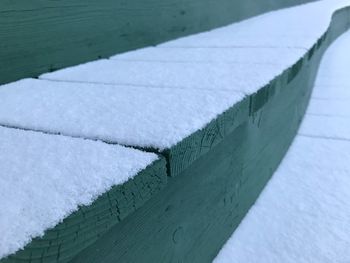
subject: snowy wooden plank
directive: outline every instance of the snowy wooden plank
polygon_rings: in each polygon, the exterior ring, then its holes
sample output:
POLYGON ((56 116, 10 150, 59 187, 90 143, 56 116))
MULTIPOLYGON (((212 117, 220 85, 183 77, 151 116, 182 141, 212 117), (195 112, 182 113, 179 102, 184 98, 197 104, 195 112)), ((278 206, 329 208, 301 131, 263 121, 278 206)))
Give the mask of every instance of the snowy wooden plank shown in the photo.
MULTIPOLYGON (((176 131, 187 131, 191 129, 198 129, 188 136, 180 139, 173 145, 162 149, 168 160, 169 175, 178 175, 170 179, 167 187, 129 217, 116 225, 74 259, 77 262, 96 262, 133 261, 142 260, 152 262, 158 262, 168 258, 172 261, 184 260, 193 261, 200 258, 201 262, 211 260, 224 241, 235 228, 253 203, 279 163, 295 135, 309 99, 317 67, 325 49, 337 34, 332 34, 332 26, 326 34, 321 33, 305 54, 264 86, 258 87, 247 97, 229 90, 183 89, 170 89, 162 88, 155 92, 155 87, 124 87, 123 97, 127 93, 130 99, 141 95, 141 99, 129 102, 137 103, 147 97, 142 89, 154 94, 152 102, 147 104, 149 112, 165 111, 175 97, 185 99, 191 95, 186 104, 178 104, 179 109, 186 106, 183 116, 189 115, 190 108, 194 105, 204 127, 200 128, 189 119, 187 127, 182 121, 177 123, 176 131), (213 104, 204 103, 212 108, 210 117, 199 114, 200 99, 193 104, 187 104, 199 95, 212 99, 213 104), (178 154, 175 159, 171 159, 174 148, 178 154), (157 105, 155 98, 164 101, 157 105), (174 169, 177 164, 180 169, 174 169)), ((40 93, 20 91, 20 96, 11 95, 7 86, 0 87, 2 95, 12 99, 3 101, 12 109, 13 116, 20 112, 19 119, 9 117, 4 106, 3 122, 17 121, 16 124, 37 125, 36 129, 44 129, 41 123, 33 118, 26 124, 21 116, 27 110, 29 118, 36 108, 34 102, 43 101, 37 112, 45 122, 44 109, 59 121, 65 121, 75 115, 74 111, 84 109, 84 100, 91 102, 93 97, 97 100, 105 101, 106 95, 116 94, 122 90, 111 85, 80 83, 61 84, 64 91, 49 88, 45 96, 57 101, 52 109, 49 98, 47 106, 40 93), (62 105, 67 106, 68 90, 72 98, 71 112, 65 111, 67 119, 62 118, 62 105), (79 97, 83 89, 75 89, 80 85, 86 88, 91 85, 96 88, 86 90, 83 96, 79 97), (82 98, 82 102, 76 98, 82 98), (111 92, 102 93, 107 90, 111 92)), ((61 261, 71 259, 74 255, 75 247, 67 247, 61 261)), ((54 247, 49 252, 47 260, 56 261, 60 248, 54 247)), ((103 106, 101 102, 100 112, 107 112, 118 104, 103 106)), ((113 126, 100 125, 98 132, 104 133, 113 126)), ((47 83, 42 80, 28 80, 21 83, 47 83)), ((84 118, 80 124, 77 119, 74 127, 83 128, 84 118)), ((126 138, 138 138, 125 132, 126 138)), ((21 259, 21 255, 13 255, 13 260, 21 259)), ((46 128, 52 123, 42 122, 46 128)), ((124 115, 121 110, 117 115, 124 115)), ((123 117, 130 122, 131 118, 123 117)), ((91 108, 92 113, 97 108, 91 108)))
MULTIPOLYGON (((350 260, 350 255, 347 251, 350 244, 350 239, 347 234, 350 230, 348 218, 350 217, 349 203, 350 171, 350 134, 349 117, 323 114, 322 107, 312 108, 312 115, 307 111, 299 132, 289 151, 263 193, 239 227, 222 249, 214 262, 218 263, 231 262, 232 257, 238 261, 253 262, 267 261, 284 262, 292 262, 296 259, 300 262, 346 262, 350 260)), ((327 108, 327 104, 336 104, 340 102, 349 101, 345 87, 350 88, 350 82, 341 88, 336 85, 340 78, 344 78, 350 63, 348 48, 350 44, 350 32, 347 32, 333 43, 323 57, 312 96, 322 96, 323 106, 327 108), (321 86, 327 76, 327 85, 321 86)))
MULTIPOLYGON (((127 220, 123 221, 102 237, 89 249, 85 250, 72 261, 79 262, 84 259, 88 263, 103 261, 107 262, 123 261, 136 262, 140 260, 151 262, 165 261, 176 262, 180 260, 187 262, 210 262, 242 219, 261 191, 287 150, 290 142, 294 137, 307 104, 308 96, 303 95, 306 89, 310 95, 311 87, 299 85, 309 78, 306 71, 303 77, 297 77, 273 100, 269 100, 265 105, 226 135, 220 142, 211 146, 207 152, 195 160, 174 178, 170 178, 167 187, 158 198, 154 198, 127 220)), ((188 158, 186 153, 183 158, 184 163, 188 158)), ((181 149, 186 152, 185 146, 181 149)))
MULTIPOLYGON (((110 145, 100 142, 93 141, 0 127, 0 233, 0 259, 16 252, 17 258, 28 260, 37 260, 49 258, 52 253, 57 258, 58 254, 65 258, 67 248, 74 249, 75 254, 93 242, 111 227, 143 204, 155 193, 165 186, 167 179, 164 159, 160 159, 157 155, 115 145, 110 145)), ((11 261, 11 257, 3 261, 11 261)))
MULTIPOLYGON (((305 55, 303 63, 288 73, 278 92, 257 111, 218 144, 191 165, 181 174, 173 179, 168 189, 170 193, 161 200, 154 200, 135 214, 133 218, 115 227, 94 245, 95 250, 86 250, 72 261, 77 262, 87 258, 89 263, 101 261, 112 262, 116 260, 136 261, 141 258, 150 262, 168 260, 175 263, 180 257, 183 261, 194 262, 210 262, 221 247, 230 232, 237 227, 242 218, 254 202, 283 157, 296 133, 307 106, 311 93, 318 66, 325 49, 333 40, 334 34, 328 34, 325 38, 317 43, 314 49, 305 55), (135 230, 135 239, 129 236, 125 238, 128 229, 138 226, 141 219, 144 224, 135 230), (159 207, 163 208, 166 213, 157 213, 159 207), (147 242, 151 242, 153 246, 143 246, 147 242), (123 235, 123 239, 116 238, 118 234, 123 235), (142 239, 152 235, 152 239, 142 239), (154 225, 161 220, 162 224, 154 225), (124 251, 133 251, 128 254, 124 251)), ((265 219, 257 221, 262 224, 258 230, 265 227, 266 222, 270 222, 274 227, 275 221, 265 219)), ((317 144, 313 143, 310 147, 310 155, 319 152, 317 144)), ((349 147, 343 147, 341 152, 337 150, 336 144, 333 148, 341 155, 349 147)), ((247 254, 241 253, 243 259, 253 255, 249 249, 247 254)), ((274 214, 280 215, 279 208, 273 208, 274 214)), ((230 262, 235 255, 230 254, 226 259, 230 262)), ((277 204, 279 200, 272 196, 273 202, 277 204)), ((267 252, 260 247, 256 247, 258 251, 267 252)), ((294 155, 300 160, 300 152, 294 155)), ((299 190, 300 183, 297 187, 289 188, 299 190)), ((246 243, 242 243, 242 247, 246 248, 246 243)), ((249 231, 249 237, 254 240, 252 236, 249 231)), ((257 257, 258 262, 263 257, 257 257)), ((277 230, 277 234, 284 234, 277 230)), ((288 215, 287 222, 291 221, 288 215)), ((333 31, 331 25, 329 32, 333 31)), ((291 168, 296 168, 292 163, 291 168)), ((286 252, 281 248, 280 252, 286 252)))
POLYGON ((27 77, 35 77, 42 73, 103 57, 107 57, 117 53, 159 43, 164 41, 210 29, 244 19, 268 11, 298 4, 308 0, 266 0, 262 1, 248 0, 242 1, 220 0, 203 0, 181 1, 175 0, 150 0, 146 2, 137 0, 129 1, 119 0, 115 1, 109 0, 87 0, 83 3, 77 0, 46 1, 30 0, 25 2, 17 0, 12 1, 6 0, 1 2, 0 9, 0 34, 1 38, 0 47, 0 84, 5 83, 27 77))
POLYGON ((0 123, 5 125, 62 134, 77 137, 97 139, 112 143, 116 143, 138 147, 151 148, 161 151, 168 149, 198 130, 204 128, 209 122, 244 98, 244 94, 240 93, 225 91, 166 89, 148 89, 136 87, 103 85, 98 84, 60 82, 32 79, 27 79, 1 86, 0 93, 4 101, 0 106, 0 123))
POLYGON ((188 62, 180 63, 168 63, 153 61, 132 61, 110 60, 100 60, 42 75, 39 79, 48 80, 74 82, 97 83, 116 85, 125 85, 149 88, 155 88, 190 89, 211 90, 215 91, 222 90, 227 90, 251 94, 267 84, 286 69, 286 65, 266 64, 250 64, 217 62, 215 63, 206 62, 200 63, 192 62, 190 57, 188 62), (93 74, 88 73, 93 72, 93 74))
POLYGON ((150 47, 119 54, 111 57, 112 60, 129 61, 134 61, 165 62, 169 63, 173 62, 182 63, 186 62, 203 63, 215 63, 246 64, 283 64, 284 67, 292 64, 305 53, 305 48, 282 47, 262 47, 250 48, 249 46, 235 47, 230 47, 230 46, 218 48, 212 47, 197 47, 193 48, 179 47, 173 47, 169 48, 158 46, 156 47, 150 47), (281 60, 281 56, 283 56, 283 60, 281 60))

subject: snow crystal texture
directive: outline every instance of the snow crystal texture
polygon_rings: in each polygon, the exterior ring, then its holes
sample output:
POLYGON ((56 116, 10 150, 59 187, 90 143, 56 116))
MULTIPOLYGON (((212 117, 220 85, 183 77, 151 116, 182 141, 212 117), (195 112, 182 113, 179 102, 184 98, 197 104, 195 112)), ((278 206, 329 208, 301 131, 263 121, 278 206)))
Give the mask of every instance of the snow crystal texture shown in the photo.
POLYGON ((168 63, 149 61, 106 60, 100 60, 42 75, 40 79, 79 82, 84 82, 134 86, 143 87, 147 89, 151 87, 159 88, 213 90, 213 91, 224 90, 228 90, 242 92, 249 94, 266 85, 278 74, 283 72, 286 68, 281 65, 269 64, 233 64, 221 62, 213 63, 209 62, 195 63, 197 62, 168 63))
POLYGON ((53 227, 73 212, 77 210, 78 206, 91 204, 97 197, 115 185, 122 184, 131 178, 158 158, 157 155, 115 145, 110 145, 100 142, 19 130, 0 127, 0 240, 0 259, 22 248, 35 237, 42 236, 45 230, 53 227))
POLYGON ((272 12, 221 28, 210 31, 174 40, 155 47, 147 48, 114 56, 109 60, 100 60, 42 75, 40 79, 45 79, 78 82, 88 82, 110 84, 118 84, 135 86, 163 88, 168 87, 182 89, 196 89, 231 90, 252 94, 268 83, 287 68, 295 63, 300 57, 306 53, 328 28, 334 11, 348 4, 348 0, 340 1, 326 0, 272 12))
POLYGON ((298 60, 327 29, 333 11, 345 5, 345 1, 322 1, 269 13, 221 28, 172 41, 152 48, 147 48, 114 56, 110 60, 104 59, 42 75, 39 80, 24 80, 0 88, 0 96, 7 99, 0 106, 0 123, 8 125, 80 137, 91 138, 133 146, 150 147, 161 150, 169 148, 203 127, 246 96, 257 91, 298 60))
POLYGON ((312 100, 297 137, 280 166, 253 207, 213 262, 218 263, 233 262, 260 263, 290 263, 337 262, 341 263, 350 262, 350 190, 350 117, 349 113, 350 105, 350 76, 348 72, 350 65, 350 31, 337 40, 326 53, 322 61, 315 87, 312 96, 312 100))
MULTIPOLYGON (((350 3, 347 1, 327 0, 269 13, 222 28, 172 41, 158 46, 115 56, 108 60, 101 60, 42 75, 39 80, 26 79, 0 87, 0 124, 9 126, 138 146, 153 147, 162 150, 171 147, 207 124, 247 95, 255 92, 297 61, 328 28, 333 11, 350 3)), ((333 48, 321 69, 309 111, 296 142, 262 196, 217 258, 218 262, 232 262, 232 258, 240 262, 289 262, 345 262, 350 261, 348 250, 350 243, 348 235, 350 214, 349 207, 350 168, 348 164, 350 150, 348 121, 350 117, 348 68, 350 59, 348 50, 333 48), (333 65, 341 63, 340 70, 334 70, 333 65)), ((122 184, 157 159, 156 155, 101 142, 0 127, 0 258, 16 251, 49 228, 53 227, 81 205, 87 205, 114 185, 122 184)), ((350 36, 343 41, 349 46, 350 36)))
POLYGON ((103 85, 99 84, 55 82, 40 80, 26 79, 0 87, 0 97, 4 100, 0 105, 0 123, 13 126, 79 137, 90 138, 127 145, 150 147, 162 150, 170 147, 204 126, 210 121, 242 99, 244 95, 240 93, 225 91, 196 90, 146 89, 136 87, 103 85))

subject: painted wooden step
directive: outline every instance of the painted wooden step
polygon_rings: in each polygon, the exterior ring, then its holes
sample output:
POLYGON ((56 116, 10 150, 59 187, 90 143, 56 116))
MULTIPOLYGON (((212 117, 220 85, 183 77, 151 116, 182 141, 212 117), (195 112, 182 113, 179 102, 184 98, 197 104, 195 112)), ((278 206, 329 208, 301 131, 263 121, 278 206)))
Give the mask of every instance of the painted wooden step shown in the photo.
POLYGON ((146 148, 151 148, 161 151, 168 149, 193 133, 205 127, 208 122, 244 98, 244 94, 238 92, 205 90, 153 89, 146 89, 137 87, 104 85, 98 84, 61 82, 32 79, 27 79, 0 86, 0 95, 4 102, 0 107, 0 123, 11 126, 54 133, 59 133, 70 136, 103 140, 107 142, 146 148))
MULTIPOLYGON (((335 38, 349 27, 349 8, 337 12, 330 27, 322 27, 319 35, 312 36, 314 42, 294 62, 287 60, 291 64, 261 65, 247 66, 248 62, 229 67, 226 63, 190 62, 183 69, 179 63, 151 61, 146 68, 146 62, 135 62, 136 71, 128 71, 135 79, 122 72, 125 68, 110 68, 105 65, 119 65, 134 62, 119 60, 94 62, 43 76, 38 80, 25 80, 0 87, 1 97, 6 99, 1 110, 0 124, 23 128, 130 145, 161 153, 166 158, 169 178, 167 186, 124 220, 114 226, 86 249, 74 257, 60 258, 51 258, 47 261, 100 262, 208 262, 213 258, 252 205, 282 159, 296 133, 308 103, 319 63, 325 49, 335 38), (245 79, 236 72, 244 74, 248 89, 233 89, 245 79), (118 83, 120 76, 139 81, 139 83, 118 83), (202 72, 196 79, 186 76, 187 70, 191 73, 202 72), (166 70, 171 69, 167 78, 158 75, 166 70), (259 69, 270 72, 269 78, 260 73, 259 69), (145 76, 147 69, 152 73, 150 81, 145 76), (216 70, 213 79, 207 76, 212 70, 216 70), (208 88, 195 86, 197 80, 208 88), (235 79, 229 75, 230 71, 240 82, 234 83, 235 79), (177 80, 183 75, 187 77, 186 81, 177 80), (189 65, 195 66, 196 70, 190 71, 189 65), (186 87, 172 86, 176 82, 186 87), (220 78, 220 72, 228 78, 220 78), (154 81, 158 86, 150 85, 154 81), (241 65, 245 70, 238 70, 241 65), (177 113, 182 118, 176 119, 177 113), (224 84, 217 88, 218 83, 224 84)), ((346 5, 345 1, 340 4, 333 5, 333 1, 318 2, 327 13, 325 20, 329 22, 333 11, 346 5)), ((294 10, 294 21, 297 22, 304 7, 294 10)), ((22 259, 19 255, 13 255, 13 261, 22 259)), ((284 17, 277 14, 275 20, 279 21, 284 17)), ((280 37, 270 37, 278 42, 280 37)), ((213 31, 213 40, 218 37, 213 31)))
MULTIPOLYGON (((95 138, 110 142, 118 143, 162 151, 168 157, 171 176, 179 173, 220 141, 228 134, 261 108, 298 74, 303 67, 308 67, 312 57, 331 36, 327 36, 327 26, 333 10, 346 4, 326 1, 276 12, 206 33, 177 40, 164 46, 173 46, 184 41, 193 43, 194 47, 205 45, 210 35, 214 42, 219 36, 225 39, 235 39, 235 29, 241 36, 245 31, 249 37, 244 39, 252 40, 253 32, 260 32, 265 25, 266 34, 271 41, 275 41, 281 48, 268 50, 276 56, 283 57, 283 53, 291 49, 291 58, 272 65, 263 54, 259 64, 259 56, 254 57, 254 63, 198 62, 198 54, 188 51, 188 62, 178 63, 172 61, 173 57, 164 54, 164 48, 149 49, 153 53, 159 50, 167 62, 141 60, 146 51, 140 57, 141 61, 109 60, 102 60, 43 75, 39 80, 26 80, 5 86, 1 91, 3 96, 8 98, 1 108, 1 122, 7 125, 87 138, 95 138), (302 54, 300 48, 290 49, 290 40, 297 39, 293 33, 287 40, 286 31, 299 29, 304 26, 310 33, 313 26, 319 35, 312 35, 315 44, 302 54), (300 14, 310 12, 325 16, 321 23, 305 25, 302 20, 298 23, 300 14), (270 32, 267 28, 273 21, 278 21, 286 27, 280 26, 270 32), (19 106, 16 101, 20 98, 26 101, 19 106), (277 41, 281 35, 285 37, 286 41, 277 41), (35 108, 35 114, 30 114, 29 108, 35 108), (43 97, 47 98, 45 103, 39 99, 43 97), (60 96, 60 103, 55 102, 60 96), (195 61, 191 63, 192 55, 195 61)), ((267 48, 259 48, 253 54, 264 53, 267 48)), ((216 50, 226 51, 225 46, 216 50)), ((232 49, 232 56, 239 51, 232 49)), ((246 55, 250 48, 245 48, 246 55)), ((246 59, 252 62, 251 56, 246 59)))
POLYGON ((252 94, 267 84, 286 69, 293 65, 312 48, 317 41, 325 34, 330 23, 333 12, 343 6, 347 5, 347 1, 323 1, 316 4, 308 4, 262 15, 245 21, 210 31, 174 40, 155 47, 114 56, 109 60, 101 60, 41 75, 41 79, 78 82, 85 82, 122 85, 162 88, 166 87, 188 89, 210 89, 217 90, 222 89, 240 91, 246 94, 252 94), (321 18, 310 21, 309 16, 321 18))
MULTIPOLYGON (((238 262, 325 262, 350 262, 350 254, 348 250, 350 243, 350 220, 350 188, 350 117, 339 117, 334 115, 310 114, 308 108, 298 133, 287 154, 257 201, 252 207, 235 232, 227 242, 213 262, 218 263, 231 263, 233 258, 238 262)), ((336 85, 340 78, 344 78, 345 73, 350 67, 350 30, 334 42, 326 52, 322 60, 316 81, 317 85, 313 89, 312 98, 321 98, 330 105, 341 101, 347 101, 350 108, 350 98, 344 93, 345 87, 350 93, 350 77, 347 85, 340 87, 336 85), (326 75, 328 85, 322 85, 326 75)))
POLYGON ((168 0, 154 0, 146 2, 139 0, 126 1, 122 0, 86 0, 83 4, 78 0, 43 1, 29 0, 25 2, 19 0, 9 1, 1 1, 0 10, 0 84, 6 83, 28 77, 36 77, 42 73, 103 57, 107 57, 117 53, 138 48, 152 45, 172 39, 229 24, 265 12, 302 3, 310 0, 247 0, 243 1, 221 0, 196 0, 190 1, 168 0))
POLYGON ((46 262, 50 260, 62 260, 70 258, 89 245, 93 243, 104 233, 114 225, 141 206, 154 194, 165 186, 167 179, 164 159, 152 153, 147 153, 116 145, 110 145, 100 142, 8 128, 0 127, 0 254, 1 262, 23 261, 28 262, 46 262), (16 260, 11 256, 16 251, 16 260))

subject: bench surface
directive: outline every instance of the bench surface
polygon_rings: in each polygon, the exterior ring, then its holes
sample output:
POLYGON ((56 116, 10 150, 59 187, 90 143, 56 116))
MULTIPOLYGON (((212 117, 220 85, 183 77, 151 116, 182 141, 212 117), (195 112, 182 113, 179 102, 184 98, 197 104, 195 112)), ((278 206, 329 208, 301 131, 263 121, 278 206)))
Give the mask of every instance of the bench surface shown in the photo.
POLYGON ((349 231, 350 205, 350 194, 348 190, 350 186, 350 115, 344 115, 350 108, 350 79, 348 71, 350 67, 350 32, 347 32, 333 43, 325 54, 320 67, 311 98, 311 102, 297 136, 286 156, 258 200, 214 261, 216 263, 232 262, 232 257, 238 262, 259 262, 263 259, 268 262, 334 262, 350 262, 350 254, 348 250, 350 243, 349 231), (345 84, 339 85, 339 80, 348 80, 345 84), (326 102, 320 107, 316 106, 319 101, 326 102))
MULTIPOLYGON (((203 244, 197 246, 198 251, 209 251, 201 260, 206 260, 217 252, 218 248, 238 224, 255 200, 278 165, 294 136, 305 111, 321 56, 331 41, 349 27, 348 9, 342 9, 346 16, 331 20, 335 11, 349 5, 349 1, 339 1, 323 1, 269 13, 232 25, 168 42, 160 45, 103 59, 41 75, 38 79, 26 79, 0 86, 0 97, 5 99, 0 106, 0 124, 4 133, 27 138, 26 149, 16 160, 28 164, 24 167, 10 162, 17 154, 11 154, 11 147, 17 147, 12 135, 1 142, 9 149, 2 152, 12 172, 0 178, 6 182, 8 176, 16 181, 23 174, 39 181, 43 178, 55 186, 55 176, 44 177, 44 171, 53 175, 62 170, 73 181, 85 181, 88 185, 82 189, 76 184, 76 192, 67 187, 68 194, 73 193, 77 198, 70 199, 74 207, 65 210, 36 232, 27 232, 26 239, 3 249, 2 257, 26 245, 32 237, 37 237, 25 248, 3 262, 19 259, 68 261, 82 251, 75 260, 98 262, 102 256, 105 261, 140 259, 148 245, 147 240, 151 229, 156 231, 152 237, 164 251, 155 254, 157 246, 145 256, 149 260, 158 260, 161 255, 167 258, 174 252, 172 246, 179 244, 176 252, 190 261, 194 255, 186 252, 202 234, 212 239, 213 247, 203 244), (206 209, 207 205, 226 216, 227 221, 213 221, 214 215, 206 209), (28 158, 34 150, 36 146, 43 161, 28 158), (85 180, 95 170, 95 180, 85 180), (99 190, 93 186, 104 178, 99 190), (50 155, 56 148, 60 150, 55 157, 50 155), (94 243, 95 250, 83 250, 94 243), (192 240, 179 238, 187 235, 193 236, 192 240), (172 213, 172 207, 178 207, 179 213, 172 213), (55 159, 64 161, 68 163, 55 163, 55 159), (84 199, 85 191, 91 199, 84 199), (216 238, 212 234, 221 231, 216 238), (113 245, 119 245, 119 249, 113 249, 113 245), (140 242, 134 242, 138 235, 140 242)), ((323 102, 313 100, 309 110, 325 109, 323 102)), ((18 210, 11 219, 19 218, 22 213, 18 210)), ((42 214, 47 206, 42 205, 38 214, 42 214)), ((51 204, 48 198, 40 201, 47 205, 51 204)), ((334 103, 334 109, 342 107, 341 103, 334 103)))

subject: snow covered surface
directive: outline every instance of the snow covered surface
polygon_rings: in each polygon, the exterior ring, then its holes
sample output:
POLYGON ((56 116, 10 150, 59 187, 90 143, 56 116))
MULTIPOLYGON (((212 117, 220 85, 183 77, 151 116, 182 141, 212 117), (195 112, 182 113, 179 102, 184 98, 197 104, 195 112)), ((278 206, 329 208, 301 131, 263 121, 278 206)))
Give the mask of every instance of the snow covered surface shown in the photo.
POLYGON ((0 87, 0 98, 6 98, 0 106, 0 122, 7 125, 64 134, 79 137, 98 139, 129 145, 154 148, 162 150, 171 147, 207 124, 217 116, 242 99, 245 95, 254 93, 298 60, 316 41, 327 28, 334 10, 343 6, 350 1, 342 1, 336 2, 328 0, 269 13, 236 24, 172 41, 156 47, 144 49, 115 56, 108 60, 104 59, 42 75, 39 80, 25 80, 0 87), (310 20, 311 15, 318 18, 310 20))
POLYGON ((213 262, 220 263, 229 262, 264 263, 290 263, 337 262, 341 263, 350 262, 350 164, 350 115, 339 116, 345 112, 350 113, 350 75, 347 73, 350 67, 350 31, 336 41, 327 52, 323 59, 314 91, 312 95, 313 99, 298 135, 282 163, 253 207, 213 262), (339 87, 339 78, 344 78, 344 83, 339 87))
POLYGON ((233 262, 260 263, 303 263, 350 262, 350 239, 349 235, 350 231, 350 166, 348 160, 350 160, 350 142, 312 138, 297 136, 293 146, 280 167, 254 206, 216 258, 215 263, 233 262))
MULTIPOLYGON (((318 136, 328 138, 341 139, 350 140, 350 117, 345 117, 318 115, 307 114, 305 117, 305 120, 299 132, 303 135, 314 136, 318 136)), ((347 106, 350 107, 350 99, 347 106)))
POLYGON ((312 114, 318 115, 337 116, 341 116, 350 117, 350 113, 349 102, 348 100, 329 100, 311 99, 310 102, 309 109, 309 113, 312 114))
POLYGON ((349 100, 350 98, 350 89, 346 88, 346 85, 340 86, 337 87, 337 92, 335 93, 331 90, 329 89, 329 85, 322 89, 321 90, 321 86, 317 86, 316 85, 317 89, 315 89, 313 95, 313 99, 327 100, 332 99, 338 100, 340 101, 345 100, 349 100))
POLYGON ((130 61, 152 61, 168 63, 177 62, 187 62, 218 63, 255 64, 282 64, 283 66, 293 64, 296 58, 300 58, 305 52, 305 48, 290 48, 286 47, 274 48, 269 47, 251 48, 244 47, 228 48, 214 48, 210 47, 200 48, 175 48, 149 47, 130 52, 119 54, 110 58, 111 60, 130 61), (283 53, 283 60, 281 60, 281 56, 283 53))
MULTIPOLYGON (((0 124, 69 135, 161 149, 168 148, 207 124, 218 115, 242 99, 244 95, 253 93, 299 59, 326 29, 334 10, 348 4, 349 1, 327 0, 267 14, 219 29, 169 42, 156 47, 116 56, 109 60, 101 60, 43 75, 40 80, 27 79, 0 87, 0 124)), ((332 262, 350 260, 345 250, 350 245, 348 236, 350 213, 345 207, 349 206, 350 167, 344 160, 349 159, 350 146, 348 129, 346 122, 350 117, 347 75, 345 71, 332 71, 326 68, 327 74, 319 79, 306 121, 301 130, 305 136, 299 136, 284 162, 257 203, 217 259, 232 262, 233 257, 239 262, 261 262, 262 258, 270 257, 267 262, 292 262, 297 257, 299 262, 325 261, 330 258, 332 262), (322 133, 313 125, 323 125, 322 133)), ((34 237, 42 235, 44 230, 54 226, 81 205, 88 205, 99 195, 114 185, 123 183, 156 159, 156 155, 94 141, 0 127, 0 258, 21 248, 34 237)), ((348 52, 343 50, 342 56, 348 52)))
POLYGON ((234 24, 207 32, 170 41, 159 46, 163 48, 186 47, 198 48, 197 47, 256 47, 285 47, 309 49, 315 42, 326 30, 330 23, 333 12, 338 9, 349 5, 349 0, 324 0, 271 12, 234 24))
POLYGON ((22 248, 35 237, 43 235, 44 231, 54 226, 70 214, 78 209, 78 206, 91 204, 97 197, 115 185, 121 184, 131 178, 158 158, 157 155, 115 145, 110 145, 100 142, 19 130, 0 127, 0 240, 0 259, 22 248))
POLYGON ((102 85, 82 83, 55 82, 42 80, 26 79, 0 87, 0 97, 3 101, 0 105, 0 123, 6 125, 79 137, 98 139, 128 145, 150 147, 161 149, 170 147, 204 126, 212 119, 242 99, 244 94, 228 91, 194 90, 168 89, 146 89, 138 87, 102 85))
POLYGON ((327 29, 334 11, 348 4, 350 0, 337 1, 327 0, 268 13, 248 20, 210 31, 174 40, 152 48, 148 48, 115 56, 110 60, 100 60, 42 75, 40 79, 45 79, 65 81, 102 83, 161 88, 166 87, 189 89, 235 90, 251 95, 297 61, 318 39, 327 29))
POLYGON ((202 89, 218 91, 219 90, 232 90, 249 94, 253 93, 258 89, 268 84, 278 73, 282 73, 286 68, 281 65, 269 64, 233 64, 221 62, 213 63, 208 62, 198 63, 194 62, 172 63, 168 63, 152 61, 147 62, 143 61, 109 60, 99 60, 82 65, 65 69, 52 73, 48 73, 41 76, 41 79, 80 82, 100 83, 143 87, 148 90, 150 87, 161 88, 184 89, 202 89))

